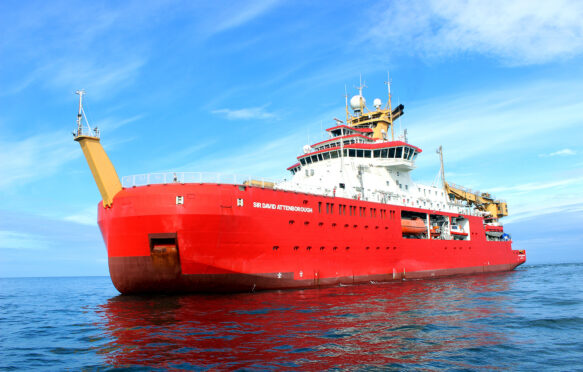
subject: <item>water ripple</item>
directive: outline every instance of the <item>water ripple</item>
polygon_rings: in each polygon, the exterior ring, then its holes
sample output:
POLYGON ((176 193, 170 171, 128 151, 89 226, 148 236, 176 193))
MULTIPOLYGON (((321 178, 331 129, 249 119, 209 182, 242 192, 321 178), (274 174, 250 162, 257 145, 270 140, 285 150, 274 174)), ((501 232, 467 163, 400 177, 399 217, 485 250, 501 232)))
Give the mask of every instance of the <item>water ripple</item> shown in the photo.
POLYGON ((16 370, 78 369, 181 370, 238 369, 249 370, 525 370, 533 369, 562 370, 583 369, 583 292, 572 283, 583 283, 583 264, 526 266, 509 273, 432 280, 335 287, 316 290, 278 291, 228 295, 140 296, 118 296, 107 278, 56 278, 0 279, 0 370, 16 370))

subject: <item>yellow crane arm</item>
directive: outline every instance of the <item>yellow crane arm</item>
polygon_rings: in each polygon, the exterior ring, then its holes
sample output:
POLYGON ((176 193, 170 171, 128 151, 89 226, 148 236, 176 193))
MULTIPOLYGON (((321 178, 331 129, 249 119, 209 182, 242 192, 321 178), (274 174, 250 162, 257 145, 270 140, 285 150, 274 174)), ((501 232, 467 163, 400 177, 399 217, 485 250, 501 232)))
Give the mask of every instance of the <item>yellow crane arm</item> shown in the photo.
POLYGON ((508 215, 507 203, 499 200, 494 200, 488 193, 474 193, 462 187, 457 186, 453 186, 446 182, 444 182, 444 187, 447 194, 458 200, 465 201, 475 206, 478 209, 490 213, 494 219, 497 219, 508 215))

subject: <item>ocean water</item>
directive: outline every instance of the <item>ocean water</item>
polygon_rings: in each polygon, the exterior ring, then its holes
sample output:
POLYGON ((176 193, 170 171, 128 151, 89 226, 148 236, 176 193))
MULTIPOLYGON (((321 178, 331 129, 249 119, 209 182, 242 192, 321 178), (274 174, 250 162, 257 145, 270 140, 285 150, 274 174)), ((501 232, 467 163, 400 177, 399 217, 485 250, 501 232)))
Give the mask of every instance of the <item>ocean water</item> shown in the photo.
POLYGON ((0 370, 224 370, 508 370, 583 371, 583 264, 560 265, 525 265, 512 272, 431 280, 424 280, 287 291, 274 291, 228 295, 119 296, 107 277, 0 279, 0 370))

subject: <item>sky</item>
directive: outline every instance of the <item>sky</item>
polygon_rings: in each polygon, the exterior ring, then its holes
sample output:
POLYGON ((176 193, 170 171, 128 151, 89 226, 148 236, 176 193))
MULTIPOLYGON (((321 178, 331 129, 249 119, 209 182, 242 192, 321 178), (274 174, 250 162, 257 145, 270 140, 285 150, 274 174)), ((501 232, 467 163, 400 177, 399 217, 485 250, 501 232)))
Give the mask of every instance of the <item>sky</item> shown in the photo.
POLYGON ((78 144, 73 139, 78 101, 74 90, 85 89, 84 107, 90 124, 101 129, 101 140, 120 176, 167 171, 217 172, 283 180, 305 144, 321 141, 325 129, 344 117, 345 88, 353 96, 362 77, 367 102, 379 97, 386 103, 386 80, 390 72, 393 102, 405 104, 405 114, 395 126, 407 130, 409 142, 423 149, 412 179, 431 185, 440 168, 436 148, 443 145, 447 181, 490 193, 507 201, 510 215, 503 220, 516 249, 526 249, 529 263, 583 262, 583 2, 566 0, 418 1, 189 1, 4 1, 0 2, 0 277, 108 275, 106 250, 95 220, 100 196, 78 144))

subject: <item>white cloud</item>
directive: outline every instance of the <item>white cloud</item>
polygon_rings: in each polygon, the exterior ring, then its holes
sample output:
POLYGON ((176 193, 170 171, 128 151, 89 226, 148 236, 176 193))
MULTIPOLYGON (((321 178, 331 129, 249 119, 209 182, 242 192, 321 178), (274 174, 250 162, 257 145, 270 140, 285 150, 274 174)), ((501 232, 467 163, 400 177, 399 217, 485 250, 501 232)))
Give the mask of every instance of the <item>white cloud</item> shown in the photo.
MULTIPOLYGON (((403 120, 403 126, 408 128, 410 140, 431 152, 442 144, 446 163, 460 162, 473 157, 491 155, 494 148, 498 154, 505 153, 512 155, 519 149, 532 150, 532 144, 542 138, 549 139, 569 127, 575 137, 582 123, 580 112, 583 112, 583 104, 578 97, 583 93, 580 81, 563 82, 536 81, 526 85, 506 87, 469 93, 461 93, 454 96, 418 103, 403 120), (553 118, 552 131, 549 130, 548 118, 553 118), (545 93, 550 91, 557 92, 551 96, 545 93)), ((419 166, 429 165, 433 166, 438 160, 437 156, 420 157, 419 166)))
POLYGON ((234 174, 243 176, 258 177, 265 177, 274 180, 281 178, 281 174, 285 174, 285 168, 295 162, 295 158, 299 153, 299 147, 297 150, 289 145, 294 143, 299 144, 303 135, 297 132, 287 136, 281 137, 272 141, 261 144, 253 144, 244 148, 240 148, 235 152, 227 153, 217 157, 217 153, 209 157, 200 158, 195 162, 184 165, 180 169, 189 170, 210 170, 224 174, 234 174))
POLYGON ((391 50, 402 49, 431 58, 468 53, 476 53, 493 56, 510 65, 526 65, 543 63, 580 54, 583 50, 583 23, 580 18, 583 13, 583 2, 574 0, 517 0, 513 1, 501 0, 484 1, 476 0, 420 0, 401 2, 387 2, 382 5, 383 10, 379 16, 377 8, 374 15, 377 25, 370 28, 366 38, 381 45, 391 44, 391 50))
POLYGON ((44 66, 39 71, 32 73, 35 75, 42 75, 43 79, 48 77, 48 84, 53 87, 61 89, 67 89, 71 91, 82 88, 87 90, 94 97, 98 98, 111 95, 113 91, 117 91, 121 88, 126 86, 134 81, 145 62, 145 59, 139 58, 129 58, 125 55, 123 59, 115 58, 111 61, 105 63, 88 59, 81 61, 70 60, 60 61, 44 66))
POLYGON ((227 120, 242 120, 259 119, 263 120, 268 119, 275 119, 278 117, 273 113, 266 111, 264 107, 250 107, 252 108, 235 109, 237 110, 227 109, 221 109, 213 110, 211 113, 224 116, 227 120))
POLYGON ((63 166, 67 163, 81 156, 82 152, 74 148, 71 135, 64 132, 60 132, 53 134, 45 134, 34 136, 18 141, 7 142, 0 140, 0 180, 0 189, 6 188, 40 179, 54 174, 63 166))
POLYGON ((259 0, 261 1, 246 2, 242 3, 236 2, 232 4, 229 4, 229 11, 228 16, 225 14, 219 18, 219 22, 216 23, 213 28, 213 32, 220 32, 235 28, 247 23, 261 16, 273 8, 280 1, 276 0, 259 0))
POLYGON ((490 189, 491 192, 504 192, 527 193, 532 191, 548 189, 556 189, 557 187, 569 185, 574 184, 583 183, 583 177, 574 177, 574 178, 558 180, 559 181, 539 182, 534 182, 517 185, 506 187, 498 187, 490 189))
POLYGON ((64 220, 76 223, 85 225, 94 226, 97 224, 97 206, 92 206, 87 208, 86 208, 79 213, 67 216, 63 218, 64 220))
POLYGON ((538 156, 542 157, 546 157, 563 156, 567 156, 576 155, 576 152, 568 148, 564 148, 566 149, 559 150, 548 154, 541 154, 538 156))
POLYGON ((41 237, 34 235, 26 233, 22 233, 10 231, 0 231, 0 249, 18 249, 35 250, 39 250, 49 248, 46 240, 41 237))

